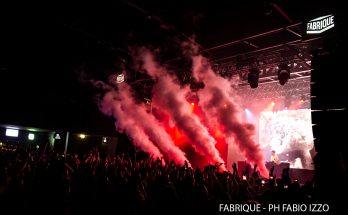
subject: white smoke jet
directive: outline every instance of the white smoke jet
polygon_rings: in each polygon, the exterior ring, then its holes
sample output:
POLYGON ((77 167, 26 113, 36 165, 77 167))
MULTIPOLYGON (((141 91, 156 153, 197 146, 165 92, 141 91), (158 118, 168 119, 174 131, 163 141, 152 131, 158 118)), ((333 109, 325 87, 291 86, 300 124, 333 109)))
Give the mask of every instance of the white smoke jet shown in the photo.
MULTIPOLYGON (((169 75, 168 71, 155 62, 153 56, 149 51, 143 50, 141 54, 143 65, 143 69, 153 78, 157 80, 153 87, 153 104, 168 113, 179 129, 185 134, 196 151, 201 154, 205 155, 209 162, 213 162, 224 163, 224 162, 215 146, 216 142, 214 138, 209 134, 208 130, 200 121, 197 115, 196 115, 190 111, 190 106, 186 99, 186 96, 188 92, 188 88, 181 88, 173 76, 169 75)), ((225 171, 225 166, 221 164, 221 169, 225 171)))
POLYGON ((255 132, 254 126, 251 124, 243 122, 242 117, 242 111, 240 107, 232 97, 233 93, 231 93, 231 85, 235 84, 224 78, 218 75, 213 71, 205 58, 201 56, 193 56, 192 59, 193 63, 192 68, 193 75, 196 80, 204 82, 205 87, 197 92, 201 107, 208 118, 215 119, 222 127, 226 138, 233 137, 239 148, 244 154, 247 160, 258 165, 261 174, 266 177, 268 176, 268 171, 265 165, 263 155, 260 148, 253 139, 255 132))
POLYGON ((118 85, 118 91, 112 90, 105 95, 101 104, 101 109, 103 113, 108 114, 112 113, 117 120, 116 125, 119 130, 125 130, 131 137, 136 144, 144 150, 152 154, 158 154, 158 149, 154 144, 150 145, 153 141, 158 146, 163 153, 167 155, 170 160, 172 160, 178 164, 183 165, 187 159, 182 151, 174 143, 169 135, 161 125, 155 118, 154 116, 146 112, 146 107, 135 102, 132 95, 130 87, 125 83, 118 85), (115 102, 110 101, 110 92, 115 102))
POLYGON ((121 102, 116 99, 118 97, 117 92, 113 91, 108 91, 104 96, 100 104, 99 103, 99 108, 104 115, 112 116, 118 120, 115 123, 117 130, 121 132, 125 131, 130 137, 135 145, 145 152, 152 154, 154 158, 158 158, 162 157, 160 150, 151 142, 141 127, 139 127, 133 117, 128 117, 126 113, 122 109, 121 102))

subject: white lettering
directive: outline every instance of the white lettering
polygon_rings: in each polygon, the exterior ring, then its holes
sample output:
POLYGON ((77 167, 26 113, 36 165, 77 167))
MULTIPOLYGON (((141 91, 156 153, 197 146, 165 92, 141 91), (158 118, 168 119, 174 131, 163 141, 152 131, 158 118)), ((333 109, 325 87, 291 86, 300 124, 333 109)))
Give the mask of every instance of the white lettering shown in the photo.
POLYGON ((327 26, 328 20, 326 19, 324 19, 321 24, 322 24, 321 27, 324 28, 327 26))
POLYGON ((313 25, 313 30, 316 30, 317 28, 317 22, 314 22, 313 25))
POLYGON ((309 210, 312 212, 328 212, 329 210, 329 205, 327 204, 313 204, 315 203, 309 205, 309 210))
POLYGON ((268 212, 279 212, 280 210, 280 204, 269 204, 268 207, 268 212))
POLYGON ((321 33, 333 27, 334 27, 334 16, 332 15, 327 15, 329 16, 325 16, 317 18, 312 20, 307 23, 307 33, 310 34, 316 34, 321 33))
POLYGON ((307 205, 305 204, 282 204, 282 211, 285 212, 305 212, 307 209, 307 205))
POLYGON ((248 212, 261 212, 261 204, 219 204, 219 212, 248 212))

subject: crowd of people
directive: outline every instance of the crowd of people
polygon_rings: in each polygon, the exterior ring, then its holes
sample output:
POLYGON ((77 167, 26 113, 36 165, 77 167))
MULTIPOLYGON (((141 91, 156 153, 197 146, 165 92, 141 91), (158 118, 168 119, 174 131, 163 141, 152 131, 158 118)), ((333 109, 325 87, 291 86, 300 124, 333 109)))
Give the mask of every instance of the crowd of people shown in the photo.
POLYGON ((313 182, 308 182, 302 185, 290 179, 288 169, 284 169, 282 176, 274 176, 271 169, 269 178, 261 178, 255 166, 253 171, 244 170, 242 175, 238 174, 237 166, 233 163, 233 171, 219 171, 219 164, 209 165, 202 169, 190 167, 186 164, 181 166, 165 159, 155 159, 150 156, 134 158, 128 154, 121 154, 114 156, 109 156, 96 150, 84 155, 62 155, 58 154, 18 148, 19 149, 1 153, 0 160, 0 207, 2 211, 8 210, 13 214, 25 213, 34 214, 98 214, 114 212, 116 214, 166 214, 191 213, 216 214, 220 203, 256 203, 265 204, 271 202, 302 202, 311 201, 315 196, 315 190, 313 182))

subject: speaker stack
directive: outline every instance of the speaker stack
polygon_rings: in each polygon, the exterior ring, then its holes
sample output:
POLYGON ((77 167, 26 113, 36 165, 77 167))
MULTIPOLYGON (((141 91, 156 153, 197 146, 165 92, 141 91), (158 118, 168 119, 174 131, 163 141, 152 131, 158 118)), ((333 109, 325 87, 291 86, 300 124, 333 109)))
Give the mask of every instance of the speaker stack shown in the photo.
POLYGON ((313 133, 315 140, 315 148, 317 152, 324 151, 329 151, 338 149, 343 146, 339 143, 343 140, 347 138, 345 134, 347 131, 344 125, 347 123, 346 118, 346 102, 347 98, 346 89, 348 85, 348 81, 346 79, 345 71, 341 69, 337 54, 334 50, 330 50, 320 49, 313 53, 311 65, 312 65, 311 80, 311 102, 313 133))
MULTIPOLYGON (((340 59, 342 55, 338 52, 336 48, 326 48, 315 50, 312 56, 311 67, 312 65, 311 78, 311 105, 314 142, 315 149, 317 153, 314 159, 315 169, 315 183, 320 196, 333 204, 343 205, 336 192, 338 191, 345 193, 343 190, 347 190, 346 172, 344 165, 347 161, 346 157, 347 153, 347 135, 348 131, 347 126, 347 89, 348 83, 347 78, 348 69, 344 69, 345 62, 340 59)), ((346 61, 348 63, 348 58, 346 61)))

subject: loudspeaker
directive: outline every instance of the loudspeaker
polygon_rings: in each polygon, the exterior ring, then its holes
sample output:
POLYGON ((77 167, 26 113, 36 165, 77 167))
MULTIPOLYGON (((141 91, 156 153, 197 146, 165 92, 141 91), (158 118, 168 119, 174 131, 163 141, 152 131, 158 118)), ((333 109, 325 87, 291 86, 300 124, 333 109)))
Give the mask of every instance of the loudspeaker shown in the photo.
POLYGON ((311 100, 312 120, 313 128, 312 126, 313 135, 315 139, 314 144, 317 152, 331 150, 335 147, 339 148, 343 146, 337 144, 344 139, 345 130, 342 125, 346 124, 347 120, 347 110, 345 110, 347 97, 345 94, 346 90, 347 82, 345 78, 340 70, 337 55, 334 50, 327 50, 321 49, 314 52, 313 55, 311 64, 312 68, 311 77, 311 100))

